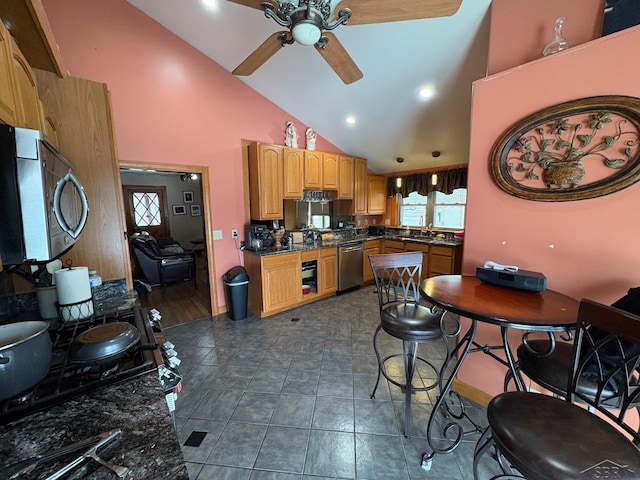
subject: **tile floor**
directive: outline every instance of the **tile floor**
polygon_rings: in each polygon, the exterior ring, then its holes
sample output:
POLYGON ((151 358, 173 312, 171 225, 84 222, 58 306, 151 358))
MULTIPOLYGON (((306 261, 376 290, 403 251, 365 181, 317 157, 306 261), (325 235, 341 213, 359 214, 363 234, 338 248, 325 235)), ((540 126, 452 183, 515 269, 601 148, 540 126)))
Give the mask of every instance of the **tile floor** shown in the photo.
MULTIPOLYGON (((436 455, 430 472, 421 468, 421 454, 426 448, 426 424, 437 391, 415 393, 412 405, 412 436, 408 439, 402 434, 404 421, 404 398, 400 389, 383 379, 373 400, 369 397, 376 380, 377 364, 372 345, 373 334, 379 322, 377 300, 374 287, 367 287, 263 319, 250 315, 247 320, 233 321, 223 315, 165 329, 169 340, 174 343, 182 361, 183 389, 177 401, 176 417, 179 437, 191 480, 225 479, 268 480, 374 479, 392 480, 415 479, 471 479, 473 450, 478 435, 468 436, 452 454, 436 455)), ((439 343, 421 346, 420 355, 440 365, 444 356, 444 345, 439 343)), ((381 332, 380 345, 384 353, 401 349, 401 342, 381 332)), ((482 424, 486 423, 485 410, 465 399, 468 413, 482 424)), ((414 385, 429 381, 434 373, 420 366, 414 385)), ((391 365, 390 371, 401 374, 401 365, 391 365)))

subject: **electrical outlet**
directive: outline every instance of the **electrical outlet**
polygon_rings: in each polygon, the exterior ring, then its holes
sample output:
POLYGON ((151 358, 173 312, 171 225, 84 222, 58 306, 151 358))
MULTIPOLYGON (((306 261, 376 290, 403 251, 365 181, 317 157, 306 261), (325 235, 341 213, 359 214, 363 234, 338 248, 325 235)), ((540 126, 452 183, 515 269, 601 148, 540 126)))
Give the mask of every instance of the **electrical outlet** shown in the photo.
POLYGON ((238 231, 236 229, 232 229, 231 233, 231 237, 233 238, 237 238, 238 236, 238 231))

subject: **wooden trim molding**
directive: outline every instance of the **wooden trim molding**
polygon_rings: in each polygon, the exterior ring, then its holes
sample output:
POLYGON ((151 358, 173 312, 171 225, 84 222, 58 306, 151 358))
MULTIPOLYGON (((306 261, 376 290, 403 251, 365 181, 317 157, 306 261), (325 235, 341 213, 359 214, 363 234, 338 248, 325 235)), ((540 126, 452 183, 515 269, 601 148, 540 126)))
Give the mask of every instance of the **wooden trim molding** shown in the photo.
POLYGON ((220 308, 218 305, 217 284, 217 277, 216 273, 213 238, 209 233, 213 231, 212 224, 211 199, 209 169, 207 166, 201 166, 177 164, 158 164, 120 160, 119 165, 120 168, 132 168, 148 170, 157 170, 171 172, 187 172, 200 174, 202 183, 202 212, 204 224, 205 236, 205 240, 208 262, 208 270, 210 294, 212 316, 218 315, 220 308))
POLYGON ((480 390, 475 387, 460 381, 455 378, 452 387, 453 390, 462 396, 486 408, 493 397, 490 395, 480 390))

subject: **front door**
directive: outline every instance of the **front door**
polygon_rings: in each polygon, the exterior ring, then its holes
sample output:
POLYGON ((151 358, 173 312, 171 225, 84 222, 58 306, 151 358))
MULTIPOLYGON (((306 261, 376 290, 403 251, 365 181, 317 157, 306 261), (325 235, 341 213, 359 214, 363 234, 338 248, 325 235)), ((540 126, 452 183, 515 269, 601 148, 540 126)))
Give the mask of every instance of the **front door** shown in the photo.
POLYGON ((124 185, 123 190, 126 215, 126 225, 129 236, 143 231, 147 232, 156 239, 170 236, 170 231, 168 219, 168 208, 166 200, 166 188, 163 186, 146 186, 124 185))

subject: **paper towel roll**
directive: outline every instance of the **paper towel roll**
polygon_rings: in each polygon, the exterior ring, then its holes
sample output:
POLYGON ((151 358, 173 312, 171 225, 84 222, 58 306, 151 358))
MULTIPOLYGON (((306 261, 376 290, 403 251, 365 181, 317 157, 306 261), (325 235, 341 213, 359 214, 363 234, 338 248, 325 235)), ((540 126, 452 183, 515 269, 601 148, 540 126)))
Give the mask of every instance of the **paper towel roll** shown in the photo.
POLYGON ((58 270, 54 272, 57 291, 58 304, 64 321, 87 318, 93 314, 93 306, 91 290, 89 280, 88 267, 84 266, 79 267, 65 268, 58 270))

